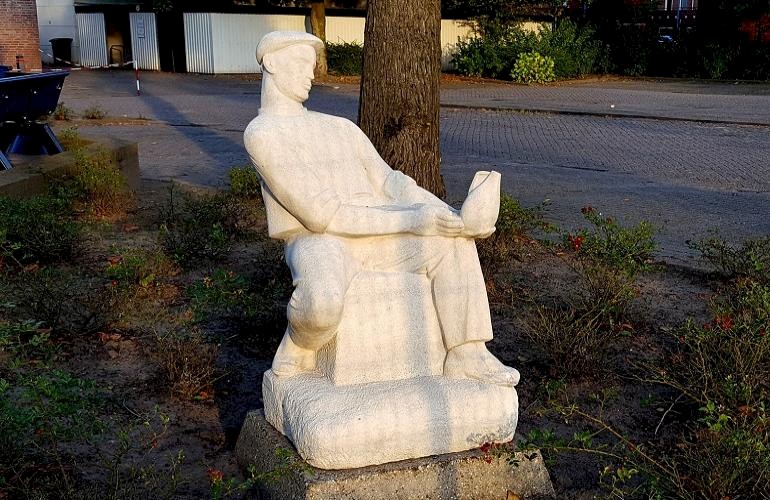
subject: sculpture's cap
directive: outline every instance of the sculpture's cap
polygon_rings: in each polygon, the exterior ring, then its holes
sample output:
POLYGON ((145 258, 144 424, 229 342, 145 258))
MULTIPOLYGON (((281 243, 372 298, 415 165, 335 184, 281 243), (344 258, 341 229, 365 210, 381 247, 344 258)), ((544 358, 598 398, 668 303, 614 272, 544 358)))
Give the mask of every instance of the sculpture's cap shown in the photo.
POLYGON ((261 66, 264 55, 292 45, 301 44, 311 45, 317 53, 323 45, 323 41, 317 37, 311 34, 303 32, 281 31, 275 31, 269 33, 262 38, 257 47, 256 52, 256 57, 257 61, 261 66))

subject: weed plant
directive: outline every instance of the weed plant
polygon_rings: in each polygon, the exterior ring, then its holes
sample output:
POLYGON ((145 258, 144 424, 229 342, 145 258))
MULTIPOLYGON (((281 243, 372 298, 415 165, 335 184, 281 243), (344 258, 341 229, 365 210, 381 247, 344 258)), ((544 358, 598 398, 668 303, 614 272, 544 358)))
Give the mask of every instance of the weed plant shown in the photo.
POLYGON ((621 337, 628 334, 627 310, 635 295, 632 281, 626 274, 597 263, 586 262, 575 265, 576 274, 575 289, 559 304, 535 304, 532 310, 526 317, 528 328, 523 331, 525 335, 548 363, 555 374, 568 377, 578 377, 600 373, 604 370, 606 357, 613 346, 621 337))
POLYGON ((261 197, 261 187, 259 175, 254 167, 249 165, 242 167, 236 167, 232 168, 228 171, 228 175, 230 183, 230 192, 235 196, 241 198, 256 199, 261 197))
MULTIPOLYGON (((770 292, 760 276, 749 277, 757 267, 752 262, 756 254, 735 249, 756 248, 756 240, 740 247, 728 246, 722 243, 707 245, 708 249, 717 249, 715 260, 726 275, 734 276, 708 303, 714 319, 704 324, 691 320, 671 331, 674 340, 667 355, 661 359, 640 363, 639 379, 675 389, 680 395, 671 405, 669 411, 678 405, 684 418, 678 425, 674 441, 664 446, 659 443, 634 443, 599 417, 591 415, 574 404, 556 405, 556 409, 567 419, 579 418, 593 428, 593 433, 608 433, 615 438, 615 446, 599 448, 588 443, 576 447, 587 452, 601 455, 612 460, 603 473, 605 483, 612 498, 770 498, 770 383, 767 378, 770 368, 769 308, 770 292)), ((575 451, 574 444, 542 443, 558 451, 575 451)), ((666 421, 666 410, 658 427, 666 421)))
POLYGON ((166 253, 182 267, 189 267, 200 260, 211 260, 223 258, 230 250, 232 244, 242 232, 238 229, 237 212, 232 199, 225 194, 199 196, 183 195, 180 203, 172 187, 170 193, 169 203, 161 225, 161 242, 166 253))
POLYGON ((89 107, 84 110, 83 115, 86 119, 93 120, 103 119, 106 115, 104 111, 97 105, 89 107))
POLYGON ((60 121, 70 121, 74 117, 74 113, 72 109, 67 106, 62 102, 59 102, 56 107, 53 114, 54 119, 60 121))
POLYGON ((628 317, 628 309, 636 295, 635 278, 639 272, 649 270, 655 248, 652 227, 645 222, 630 228, 622 227, 611 218, 605 218, 589 206, 581 210, 585 218, 593 224, 593 229, 584 229, 575 234, 564 234, 564 240, 574 253, 566 255, 564 259, 574 273, 574 278, 564 293, 546 303, 535 303, 524 317, 527 325, 524 334, 557 375, 571 377, 599 374, 604 368, 606 357, 616 343, 634 329, 628 317))
POLYGON ((93 333, 105 327, 113 318, 117 295, 116 291, 107 280, 63 267, 44 267, 6 275, 4 279, 11 295, 5 298, 13 301, 9 312, 18 318, 35 318, 56 334, 86 334, 93 333))
POLYGON ((57 133, 57 137, 65 151, 80 151, 85 145, 87 142, 80 137, 77 126, 74 126, 66 128, 60 132, 57 133))
POLYGON ((75 377, 65 371, 44 369, 33 372, 23 371, 3 372, 0 376, 0 428, 4 430, 0 435, 0 486, 12 495, 26 496, 35 489, 35 485, 46 481, 49 474, 58 475, 63 466, 58 450, 63 444, 90 438, 105 428, 98 415, 105 402, 104 396, 93 381, 75 377))
POLYGON ((156 251, 124 249, 116 251, 117 255, 110 257, 105 273, 106 277, 114 281, 121 286, 135 286, 146 287, 152 284, 157 280, 178 274, 179 269, 164 253, 156 251))
POLYGON ((43 323, 30 320, 25 320, 12 323, 0 322, 0 352, 6 353, 10 356, 12 364, 17 366, 32 361, 38 361, 44 363, 48 363, 54 358, 57 352, 57 345, 51 342, 51 330, 43 327, 43 323))
POLYGON ((208 343, 198 331, 178 331, 157 337, 154 352, 172 393, 184 399, 189 400, 196 396, 205 399, 204 395, 211 394, 213 384, 217 376, 216 360, 217 354, 217 349, 215 345, 208 343))
POLYGON ((88 210, 91 214, 99 216, 111 216, 123 214, 130 206, 133 200, 133 195, 127 187, 126 180, 115 163, 106 151, 102 150, 90 153, 80 150, 75 152, 75 163, 76 173, 74 179, 74 184, 79 200, 88 210))
POLYGON ((195 321, 199 323, 219 322, 225 321, 252 335, 256 333, 254 349, 259 352, 270 354, 277 344, 286 325, 285 306, 292 289, 292 283, 289 274, 281 260, 281 252, 268 247, 263 261, 257 262, 255 274, 249 279, 228 270, 219 269, 192 285, 188 290, 195 321))

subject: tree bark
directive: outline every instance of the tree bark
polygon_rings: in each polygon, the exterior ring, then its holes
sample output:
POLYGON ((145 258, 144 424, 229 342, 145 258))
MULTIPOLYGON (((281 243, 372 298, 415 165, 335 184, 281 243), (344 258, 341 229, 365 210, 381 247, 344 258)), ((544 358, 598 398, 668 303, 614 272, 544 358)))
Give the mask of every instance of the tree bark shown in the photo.
MULTIPOLYGON (((310 21, 312 34, 326 42, 325 0, 311 0, 311 8, 310 21)), ((328 70, 327 59, 325 45, 320 51, 317 58, 316 73, 316 77, 326 77, 328 70)))
POLYGON ((399 170, 415 179, 419 185, 440 197, 446 194, 440 171, 439 130, 439 89, 441 62, 440 34, 441 20, 440 0, 370 0, 367 5, 363 69, 360 96, 359 125, 368 136, 380 154, 391 167, 399 170))

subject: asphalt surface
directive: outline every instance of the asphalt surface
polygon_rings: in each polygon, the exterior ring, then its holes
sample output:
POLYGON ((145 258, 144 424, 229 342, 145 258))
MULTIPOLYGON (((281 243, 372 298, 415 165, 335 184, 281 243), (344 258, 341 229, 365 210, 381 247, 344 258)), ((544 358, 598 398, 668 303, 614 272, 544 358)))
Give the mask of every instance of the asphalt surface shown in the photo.
MULTIPOLYGON (((647 219, 658 228, 661 257, 675 264, 696 264, 686 241, 707 237, 712 230, 733 241, 770 234, 770 85, 675 81, 604 79, 532 87, 484 81, 449 80, 442 85, 441 139, 442 170, 452 201, 460 202, 475 170, 496 169, 503 174, 503 190, 529 205, 549 200, 546 215, 565 230, 581 226, 580 208, 588 204, 628 224, 647 219)), ((124 125, 92 126, 79 124, 85 135, 114 134, 139 143, 142 176, 149 179, 172 179, 199 185, 225 186, 227 168, 248 163, 242 143, 242 132, 259 108, 259 79, 253 76, 216 76, 158 73, 142 73, 142 95, 136 96, 133 73, 125 71, 91 72, 73 72, 65 84, 61 101, 78 112, 97 104, 112 118, 146 118, 124 125)), ((325 82, 316 86, 306 107, 310 109, 355 119, 357 113, 358 85, 325 82)))

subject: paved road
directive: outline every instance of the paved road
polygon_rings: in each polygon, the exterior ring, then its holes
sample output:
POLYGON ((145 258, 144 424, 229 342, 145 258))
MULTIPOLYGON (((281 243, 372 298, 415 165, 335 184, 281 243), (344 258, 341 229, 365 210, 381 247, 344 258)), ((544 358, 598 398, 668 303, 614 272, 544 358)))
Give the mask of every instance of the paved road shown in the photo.
MULTIPOLYGON (((581 224, 579 208, 589 204, 626 221, 650 220, 660 228, 661 255, 674 263, 693 263, 685 241, 706 236, 714 228, 730 239, 770 234, 770 85, 638 80, 598 80, 543 87, 528 87, 497 83, 451 80, 442 87, 441 139, 444 176, 452 199, 460 200, 475 170, 494 168, 503 172, 505 190, 529 205, 551 199, 548 215, 564 228, 581 224)), ((256 77, 184 75, 145 73, 142 96, 136 96, 130 72, 74 72, 66 83, 62 100, 77 111, 97 103, 112 117, 149 118, 148 125, 81 127, 88 134, 118 134, 139 142, 142 176, 157 179, 175 179, 202 185, 223 186, 226 168, 248 162, 241 141, 243 129, 258 111, 260 85, 256 77)), ((355 119, 359 91, 356 85, 327 83, 315 87, 308 108, 355 119)))

